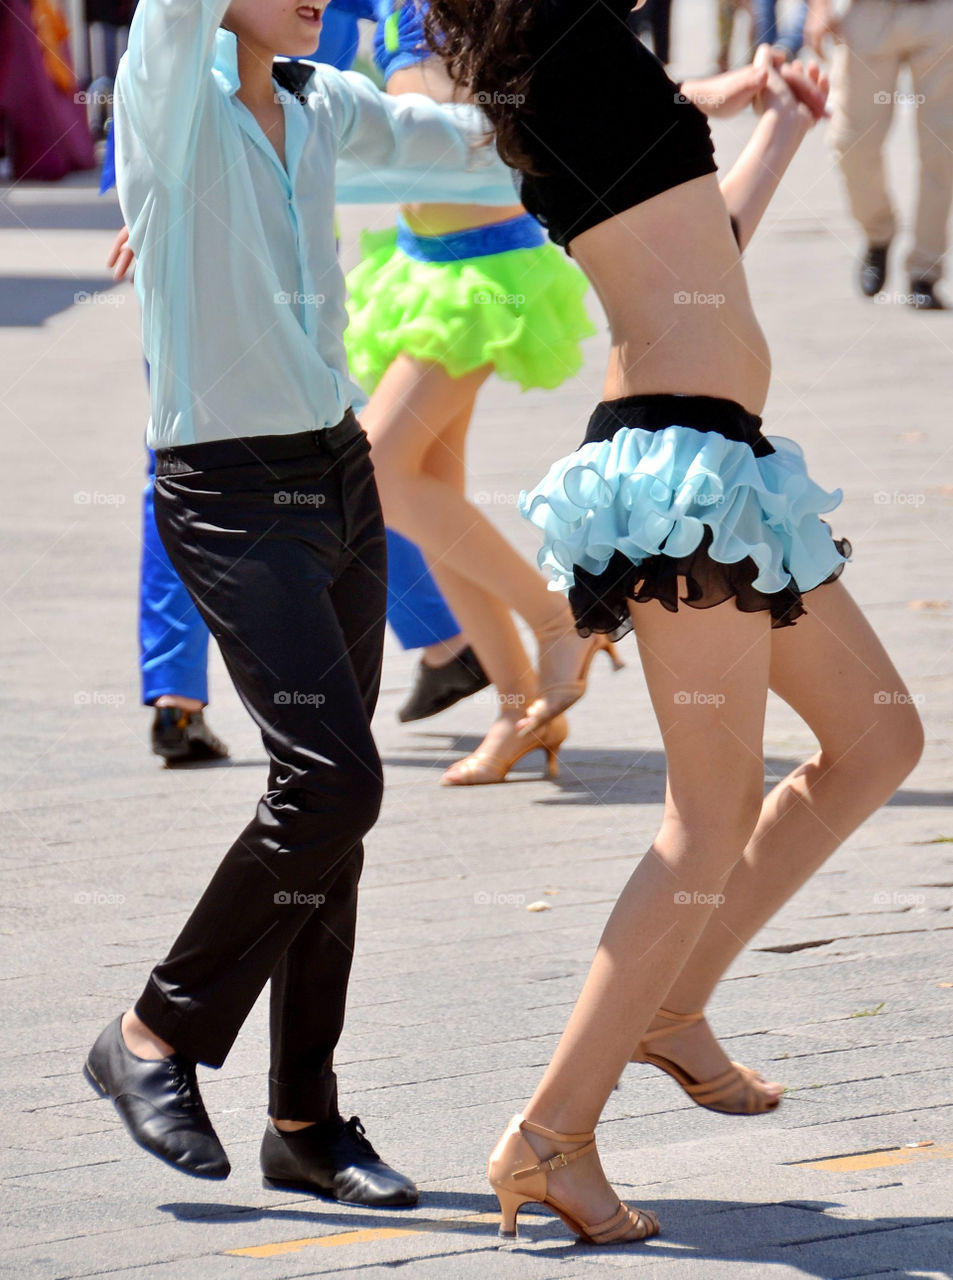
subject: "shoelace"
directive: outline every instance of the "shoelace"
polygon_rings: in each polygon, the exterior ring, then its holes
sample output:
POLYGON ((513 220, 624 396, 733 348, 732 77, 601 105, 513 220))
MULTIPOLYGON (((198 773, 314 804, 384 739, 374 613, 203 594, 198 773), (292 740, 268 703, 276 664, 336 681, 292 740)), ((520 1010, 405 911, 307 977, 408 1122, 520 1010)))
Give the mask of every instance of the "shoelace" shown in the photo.
POLYGON ((173 1055, 167 1060, 171 1078, 175 1089, 176 1097, 185 1108, 193 1110, 202 1110, 202 1105, 198 1090, 195 1064, 183 1059, 177 1055, 173 1055))
POLYGON ((356 1115, 350 1118, 345 1124, 345 1128, 348 1130, 354 1141, 374 1159, 379 1160, 379 1155, 373 1147, 370 1141, 366 1136, 366 1132, 362 1123, 356 1115))

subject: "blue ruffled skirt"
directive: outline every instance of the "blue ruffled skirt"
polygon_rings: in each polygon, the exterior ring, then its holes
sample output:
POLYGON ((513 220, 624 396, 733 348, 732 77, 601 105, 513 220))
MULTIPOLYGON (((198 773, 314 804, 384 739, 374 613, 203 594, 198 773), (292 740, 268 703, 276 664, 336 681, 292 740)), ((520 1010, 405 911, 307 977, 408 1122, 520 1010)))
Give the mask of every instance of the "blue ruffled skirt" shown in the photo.
POLYGON ((790 625, 805 612, 801 595, 839 575, 850 553, 849 542, 834 539, 821 517, 841 503, 841 491, 827 492, 809 477, 800 446, 787 438, 762 436, 760 419, 732 401, 700 396, 630 396, 598 405, 590 421, 585 440, 575 453, 554 463, 539 486, 520 496, 520 509, 544 534, 538 563, 551 574, 553 588, 567 591, 579 631, 621 634, 631 626, 628 602, 655 599, 674 612, 679 602, 705 609, 731 598, 744 611, 770 610, 773 626, 790 625))

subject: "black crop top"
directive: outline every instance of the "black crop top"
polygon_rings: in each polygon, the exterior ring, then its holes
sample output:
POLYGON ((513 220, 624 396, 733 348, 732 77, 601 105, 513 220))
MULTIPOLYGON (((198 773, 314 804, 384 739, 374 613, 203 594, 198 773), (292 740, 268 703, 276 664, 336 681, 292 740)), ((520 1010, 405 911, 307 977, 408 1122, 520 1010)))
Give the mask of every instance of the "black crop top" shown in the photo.
POLYGON ((541 53, 534 69, 528 98, 521 108, 527 128, 524 137, 537 174, 522 174, 521 197, 523 203, 548 229, 551 239, 565 247, 572 238, 603 221, 684 182, 716 171, 710 131, 705 114, 683 97, 658 60, 626 25, 632 0, 548 0, 540 29, 541 53))

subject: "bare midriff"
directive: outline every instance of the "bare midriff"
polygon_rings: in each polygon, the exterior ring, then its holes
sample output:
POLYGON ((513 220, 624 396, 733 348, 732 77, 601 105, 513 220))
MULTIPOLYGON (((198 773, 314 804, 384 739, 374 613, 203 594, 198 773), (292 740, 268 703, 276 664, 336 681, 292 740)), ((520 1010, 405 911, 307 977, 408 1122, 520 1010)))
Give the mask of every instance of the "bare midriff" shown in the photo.
POLYGON ((736 401, 753 414, 761 415, 770 382, 770 352, 752 307, 742 262, 715 175, 706 175, 680 185, 588 229, 569 243, 572 255, 589 278, 604 307, 613 339, 603 395, 606 400, 630 395, 663 393, 713 396, 736 401))
MULTIPOLYGON (((436 236, 487 225, 519 216, 525 212, 523 206, 516 202, 508 206, 430 202, 405 204, 400 207, 401 216, 416 235, 436 236)), ((423 94, 438 102, 465 101, 439 62, 432 58, 413 66, 399 70, 389 77, 386 85, 388 94, 418 93, 423 94)), ((493 146, 492 139, 486 145, 493 146)))

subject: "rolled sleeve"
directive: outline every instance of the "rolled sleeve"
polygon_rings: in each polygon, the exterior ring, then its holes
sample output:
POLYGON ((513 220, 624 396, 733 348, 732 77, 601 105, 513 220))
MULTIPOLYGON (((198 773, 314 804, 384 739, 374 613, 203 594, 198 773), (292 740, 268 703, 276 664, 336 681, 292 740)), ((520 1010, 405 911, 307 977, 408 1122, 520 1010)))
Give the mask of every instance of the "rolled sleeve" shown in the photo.
POLYGON ((119 111, 126 113, 140 146, 151 160, 157 179, 164 184, 180 179, 195 141, 195 123, 203 98, 210 90, 216 35, 229 0, 140 0, 131 24, 127 52, 121 65, 116 88, 119 111))
POLYGON ((320 69, 316 91, 324 96, 334 129, 337 152, 336 197, 342 203, 433 201, 512 205, 517 199, 514 172, 500 159, 489 133, 487 118, 475 107, 464 104, 441 105, 420 94, 405 94, 391 97, 379 91, 366 77, 352 73, 335 73, 320 69))

